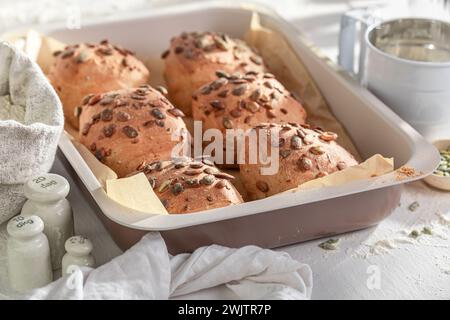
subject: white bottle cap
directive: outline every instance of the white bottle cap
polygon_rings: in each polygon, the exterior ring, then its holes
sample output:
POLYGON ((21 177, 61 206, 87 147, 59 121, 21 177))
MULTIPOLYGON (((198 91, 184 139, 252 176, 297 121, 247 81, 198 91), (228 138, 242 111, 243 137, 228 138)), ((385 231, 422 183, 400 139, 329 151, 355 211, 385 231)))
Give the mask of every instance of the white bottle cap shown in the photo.
POLYGON ((93 249, 93 245, 91 241, 87 238, 82 236, 73 236, 66 240, 65 245, 66 252, 74 256, 82 256, 89 255, 93 249))
POLYGON ((56 201, 64 198, 68 195, 70 188, 68 181, 63 177, 57 174, 47 173, 34 177, 26 182, 24 186, 24 192, 26 197, 31 200, 39 202, 43 202, 56 201))
POLYGON ((20 215, 13 218, 8 222, 7 227, 7 231, 10 236, 15 238, 22 239, 30 238, 35 236, 43 232, 44 228, 44 224, 41 218, 35 215, 30 216, 26 217, 20 215))

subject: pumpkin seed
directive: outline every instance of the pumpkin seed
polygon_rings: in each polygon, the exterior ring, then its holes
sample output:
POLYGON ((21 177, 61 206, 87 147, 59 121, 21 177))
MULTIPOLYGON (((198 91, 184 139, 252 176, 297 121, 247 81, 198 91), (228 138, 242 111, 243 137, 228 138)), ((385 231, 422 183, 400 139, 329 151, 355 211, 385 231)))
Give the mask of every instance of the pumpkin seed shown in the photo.
POLYGON ((162 193, 163 192, 168 188, 171 182, 171 181, 172 180, 168 179, 164 181, 163 181, 159 188, 158 187, 158 192, 162 193))
POLYGON ((215 177, 212 175, 206 175, 200 180, 200 184, 209 185, 213 184, 215 180, 215 177))
POLYGON ((336 250, 338 246, 339 241, 341 241, 338 239, 330 239, 326 241, 321 243, 318 245, 321 249, 326 250, 336 250))

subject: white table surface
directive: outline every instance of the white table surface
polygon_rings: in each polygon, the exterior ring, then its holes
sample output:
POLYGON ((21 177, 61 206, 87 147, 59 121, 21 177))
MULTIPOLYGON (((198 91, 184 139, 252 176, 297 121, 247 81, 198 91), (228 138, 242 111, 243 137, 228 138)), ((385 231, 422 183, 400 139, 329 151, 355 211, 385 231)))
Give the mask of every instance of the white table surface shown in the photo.
MULTIPOLYGON (((337 251, 324 251, 318 247, 320 240, 290 246, 278 249, 289 253, 292 257, 310 265, 315 276, 312 299, 450 299, 450 193, 433 190, 420 181, 405 185, 400 206, 385 220, 376 227, 339 236, 340 242, 337 251), (434 235, 421 235, 416 241, 406 235, 413 229, 421 230, 423 226, 431 226, 434 235), (389 240, 390 249, 380 250, 380 241, 376 247, 372 245, 381 240, 389 240), (419 201, 420 207, 413 212, 407 208, 413 201, 419 201)), ((286 0, 277 2, 277 10, 293 23, 334 60, 337 53, 337 39, 340 15, 352 7, 375 1, 303 1, 286 0)), ((52 171, 68 178, 72 188, 69 197, 74 210, 76 233, 89 237, 94 243, 94 255, 99 265, 108 261, 121 253, 95 214, 96 207, 90 204, 89 197, 84 194, 69 165, 65 163, 63 156, 59 154, 52 171)), ((190 297, 197 298, 215 298, 220 296, 221 290, 214 289, 202 292, 190 297)), ((136 6, 147 6, 149 1, 135 1, 136 6)), ((0 279, 0 285, 7 283, 6 279, 0 279)), ((115 0, 108 0, 109 4, 115 0)))

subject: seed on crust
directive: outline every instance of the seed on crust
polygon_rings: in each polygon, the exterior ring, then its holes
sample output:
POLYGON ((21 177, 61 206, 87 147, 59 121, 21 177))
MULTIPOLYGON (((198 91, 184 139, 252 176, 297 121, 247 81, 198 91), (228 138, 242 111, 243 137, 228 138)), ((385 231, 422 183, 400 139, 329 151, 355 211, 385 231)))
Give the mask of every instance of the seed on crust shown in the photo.
POLYGON ((337 164, 338 171, 339 170, 345 170, 343 169, 347 168, 347 164, 343 161, 339 161, 337 164))
POLYGON ((255 89, 257 90, 254 90, 250 96, 250 98, 251 100, 256 101, 261 98, 262 93, 260 89, 255 89))
POLYGON ((233 121, 230 119, 225 117, 224 119, 223 117, 223 126, 227 129, 232 129, 233 127, 233 121))
POLYGON ((230 115, 235 118, 237 118, 241 116, 241 111, 238 109, 233 109, 232 111, 231 109, 230 115))
POLYGON ((167 199, 161 199, 161 202, 166 209, 169 207, 169 200, 167 199))
POLYGON ((272 110, 267 110, 267 111, 266 113, 269 118, 276 118, 276 115, 274 111, 272 110))
POLYGON ((336 133, 327 131, 328 132, 322 132, 319 136, 320 139, 327 142, 336 140, 338 137, 338 135, 336 133))
POLYGON ((258 103, 253 101, 251 101, 246 104, 246 107, 250 112, 255 113, 260 109, 260 107, 258 103))
POLYGON ((171 191, 173 195, 177 195, 181 193, 182 191, 183 193, 184 188, 182 184, 178 182, 176 183, 174 183, 171 187, 171 191))
POLYGON ((313 143, 314 141, 314 136, 312 134, 308 134, 303 138, 303 142, 307 145, 309 145, 313 143))
POLYGON ((200 180, 200 184, 206 185, 210 185, 214 183, 215 179, 216 178, 212 175, 206 175, 200 180))
POLYGON ((130 120, 131 118, 130 114, 126 112, 122 111, 119 111, 116 115, 117 121, 121 122, 125 122, 130 120))
POLYGON ((86 61, 88 59, 89 55, 88 56, 87 52, 83 51, 79 53, 75 58, 75 62, 78 63, 82 63, 86 61))
POLYGON ((216 80, 211 83, 211 85, 210 85, 213 90, 217 90, 222 87, 222 86, 227 84, 228 80, 225 78, 220 78, 216 80))
POLYGON ((221 189, 225 187, 226 185, 226 181, 224 180, 219 180, 215 185, 216 188, 221 189))
POLYGON ((224 90, 218 93, 218 97, 224 98, 227 97, 228 93, 228 90, 224 90))
POLYGON ((62 52, 60 56, 61 56, 62 59, 68 58, 74 55, 75 51, 71 49, 67 50, 66 50, 62 52))
POLYGON ((199 186, 199 180, 195 178, 191 179, 189 179, 185 180, 186 185, 189 187, 194 187, 199 186))
POLYGON ((75 107, 74 111, 74 115, 77 119, 81 114, 82 112, 82 108, 81 106, 77 106, 78 107, 75 107))
POLYGON ((267 183, 263 181, 257 181, 256 184, 257 189, 260 190, 260 191, 265 193, 269 191, 269 187, 267 183))
POLYGON ((312 154, 317 155, 321 155, 325 153, 325 150, 320 146, 312 146, 309 150, 312 154))
POLYGON ((100 101, 102 97, 102 95, 100 94, 96 94, 92 96, 91 96, 89 100, 89 105, 94 105, 100 101))
POLYGON ((99 102, 100 105, 107 105, 111 104, 114 100, 115 97, 111 95, 104 95, 100 101, 99 102))
POLYGON ((167 190, 171 182, 171 181, 172 180, 168 179, 164 181, 163 181, 159 187, 158 190, 159 193, 161 193, 167 190))
POLYGON ((101 120, 107 122, 107 121, 111 121, 113 117, 113 111, 111 109, 107 108, 108 109, 104 109, 101 113, 101 120))
POLYGON ((166 50, 161 54, 161 58, 164 59, 170 54, 170 50, 166 50))
POLYGON ((197 169, 201 168, 205 165, 201 162, 197 161, 194 161, 190 163, 189 166, 190 168, 197 169))
POLYGON ((202 169, 188 169, 184 171, 184 174, 189 176, 193 176, 198 175, 201 173, 202 173, 202 169))
POLYGON ((304 157, 299 158, 297 162, 297 165, 301 171, 306 172, 304 171, 308 171, 312 169, 312 165, 313 165, 311 160, 310 159, 303 156, 304 157))
POLYGON ((254 64, 258 65, 262 65, 262 58, 258 56, 253 55, 255 56, 250 56, 250 59, 254 64))
POLYGON ((167 89, 165 87, 161 86, 157 86, 154 88, 162 94, 166 96, 168 93, 167 89))
POLYGON ((84 124, 84 125, 82 129, 82 135, 87 135, 89 132, 90 128, 92 124, 91 123, 88 123, 84 124))
POLYGON ((266 81, 262 84, 264 84, 264 86, 270 89, 274 88, 273 87, 272 83, 270 81, 266 81))
POLYGON ((216 72, 216 76, 220 78, 228 78, 230 75, 226 72, 222 70, 217 70, 216 72))
POLYGON ((203 95, 207 95, 207 94, 211 93, 212 89, 211 86, 207 85, 205 86, 204 86, 200 89, 200 93, 203 95))
POLYGON ((222 101, 218 100, 214 100, 210 102, 210 104, 214 109, 221 110, 225 109, 225 107, 222 101))
POLYGON ((81 104, 84 105, 88 104, 90 100, 93 95, 94 94, 89 94, 85 96, 82 100, 81 104))
POLYGON ((286 149, 284 150, 280 150, 280 155, 282 159, 283 157, 283 159, 288 157, 292 153, 291 150, 286 149))
POLYGON ((169 109, 168 112, 172 114, 173 116, 178 117, 185 117, 185 115, 180 109, 176 108, 171 108, 173 109, 169 109))
POLYGON ((244 94, 247 89, 248 86, 246 84, 242 84, 237 86, 232 90, 232 94, 236 96, 239 96, 244 94))
POLYGON ((106 126, 103 129, 103 133, 105 137, 110 137, 115 133, 116 129, 116 125, 114 124, 110 124, 106 126))
POLYGON ((293 137, 292 135, 291 142, 291 148, 298 150, 299 149, 302 147, 302 140, 299 136, 295 135, 293 137))
POLYGON ((129 138, 136 138, 138 135, 138 133, 136 129, 131 126, 126 126, 122 128, 123 133, 129 138))
POLYGON ((217 172, 215 174, 214 172, 214 176, 217 178, 222 179, 232 180, 236 178, 232 175, 228 174, 224 172, 217 172))
POLYGON ((166 116, 159 108, 155 108, 151 110, 151 114, 156 118, 161 120, 166 118, 166 116))
POLYGON ((316 174, 316 178, 318 178, 323 177, 328 175, 328 173, 326 172, 322 172, 324 171, 320 172, 316 174))

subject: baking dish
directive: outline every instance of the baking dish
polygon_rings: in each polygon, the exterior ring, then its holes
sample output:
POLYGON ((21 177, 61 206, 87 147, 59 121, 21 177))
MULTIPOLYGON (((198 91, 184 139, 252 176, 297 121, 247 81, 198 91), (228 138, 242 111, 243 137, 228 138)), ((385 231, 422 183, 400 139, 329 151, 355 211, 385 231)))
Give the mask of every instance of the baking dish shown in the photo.
POLYGON ((314 48, 303 39, 294 28, 273 13, 252 5, 237 5, 220 2, 206 2, 199 6, 190 4, 142 12, 131 18, 107 22, 95 21, 84 26, 78 30, 70 30, 56 26, 44 26, 39 30, 66 43, 101 40, 107 38, 135 51, 141 56, 157 56, 166 48, 169 38, 186 30, 211 30, 224 32, 241 39, 248 27, 253 12, 258 11, 263 25, 282 34, 305 64, 338 120, 344 125, 364 159, 378 153, 395 159, 397 168, 404 165, 414 168, 418 175, 398 179, 395 172, 368 180, 352 182, 344 185, 273 196, 265 199, 193 214, 177 215, 151 215, 126 208, 108 198, 102 187, 67 136, 62 137, 59 146, 102 212, 100 216, 118 245, 124 249, 138 241, 142 235, 149 231, 161 231, 171 253, 191 251, 200 246, 214 243, 234 247, 251 244, 272 248, 316 238, 363 228, 376 224, 391 213, 398 204, 401 192, 401 184, 424 177, 433 171, 439 160, 436 150, 413 129, 367 91, 316 54, 314 48))

